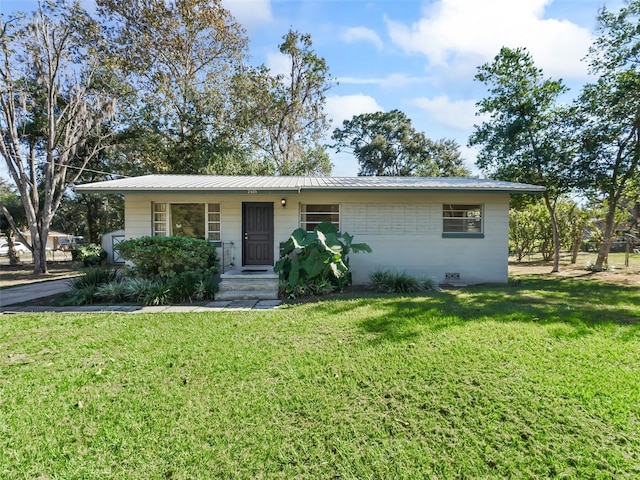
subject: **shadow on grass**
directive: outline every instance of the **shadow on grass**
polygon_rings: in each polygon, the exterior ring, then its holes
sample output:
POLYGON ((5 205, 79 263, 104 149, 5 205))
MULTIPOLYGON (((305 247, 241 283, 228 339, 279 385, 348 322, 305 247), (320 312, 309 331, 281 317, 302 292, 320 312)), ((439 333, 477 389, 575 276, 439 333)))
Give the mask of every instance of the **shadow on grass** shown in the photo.
POLYGON ((314 304, 314 308, 331 315, 344 314, 357 309, 367 309, 371 310, 359 324, 365 332, 375 334, 376 341, 391 341, 406 342, 418 337, 425 329, 437 331, 472 321, 520 322, 543 324, 560 323, 574 328, 569 330, 559 329, 557 335, 567 337, 587 335, 595 328, 624 325, 629 327, 628 335, 619 335, 619 339, 632 338, 640 332, 640 288, 636 288, 574 278, 534 278, 520 277, 514 284, 502 285, 480 285, 420 294, 384 295, 361 292, 361 296, 341 296, 314 304))

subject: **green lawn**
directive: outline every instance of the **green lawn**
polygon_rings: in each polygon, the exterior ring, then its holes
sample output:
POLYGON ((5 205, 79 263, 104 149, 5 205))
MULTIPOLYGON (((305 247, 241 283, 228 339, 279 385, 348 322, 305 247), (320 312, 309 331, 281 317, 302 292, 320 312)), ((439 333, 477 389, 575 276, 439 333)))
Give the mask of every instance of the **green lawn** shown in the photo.
POLYGON ((569 279, 538 280, 526 276, 518 286, 482 286, 418 296, 341 299, 290 306, 277 311, 176 314, 55 314, 5 315, 0 317, 0 478, 83 479, 304 478, 380 479, 385 478, 640 478, 640 288, 569 279))

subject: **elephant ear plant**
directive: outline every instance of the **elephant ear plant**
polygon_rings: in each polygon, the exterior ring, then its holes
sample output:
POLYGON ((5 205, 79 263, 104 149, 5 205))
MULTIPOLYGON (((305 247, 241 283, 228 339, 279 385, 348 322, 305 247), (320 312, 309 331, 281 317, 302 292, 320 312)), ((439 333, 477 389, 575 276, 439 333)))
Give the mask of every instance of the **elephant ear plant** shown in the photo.
POLYGON ((322 222, 311 233, 301 228, 295 230, 287 241, 280 248, 280 259, 274 267, 275 272, 280 274, 281 281, 285 293, 291 297, 327 293, 337 290, 341 290, 352 282, 352 277, 349 268, 349 253, 371 252, 371 248, 365 243, 353 243, 353 237, 347 233, 339 233, 336 227, 331 222, 322 222))

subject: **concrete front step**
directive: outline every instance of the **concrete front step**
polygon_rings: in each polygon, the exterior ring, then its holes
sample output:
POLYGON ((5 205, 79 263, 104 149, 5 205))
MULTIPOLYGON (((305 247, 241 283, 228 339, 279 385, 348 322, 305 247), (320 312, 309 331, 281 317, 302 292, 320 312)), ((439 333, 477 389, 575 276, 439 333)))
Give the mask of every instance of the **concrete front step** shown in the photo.
POLYGON ((216 293, 215 298, 216 301, 231 300, 274 300, 278 299, 278 289, 274 290, 240 290, 220 291, 216 293))
POLYGON ((271 269, 256 269, 252 270, 231 270, 224 273, 220 276, 222 280, 229 279, 276 279, 276 280, 280 277, 271 269))
POLYGON ((246 290, 273 290, 277 291, 279 287, 279 280, 268 281, 262 280, 252 282, 245 279, 239 280, 234 280, 224 279, 219 285, 219 291, 246 290))
POLYGON ((216 300, 247 300, 278 299, 279 277, 271 268, 257 268, 229 271, 221 275, 221 282, 219 286, 219 290, 216 296, 216 300))

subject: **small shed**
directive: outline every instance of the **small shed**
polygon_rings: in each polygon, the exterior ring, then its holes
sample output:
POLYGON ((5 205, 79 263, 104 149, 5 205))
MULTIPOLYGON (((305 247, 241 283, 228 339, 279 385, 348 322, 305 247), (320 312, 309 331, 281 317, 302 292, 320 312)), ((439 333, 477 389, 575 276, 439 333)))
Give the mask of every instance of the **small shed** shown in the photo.
POLYGON ((107 264, 120 264, 125 262, 120 256, 118 252, 115 248, 119 243, 125 239, 125 230, 121 229, 123 230, 118 230, 107 233, 102 236, 101 246, 103 250, 107 252, 107 264))

